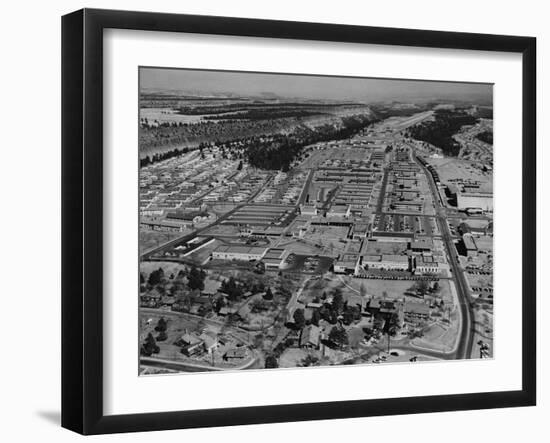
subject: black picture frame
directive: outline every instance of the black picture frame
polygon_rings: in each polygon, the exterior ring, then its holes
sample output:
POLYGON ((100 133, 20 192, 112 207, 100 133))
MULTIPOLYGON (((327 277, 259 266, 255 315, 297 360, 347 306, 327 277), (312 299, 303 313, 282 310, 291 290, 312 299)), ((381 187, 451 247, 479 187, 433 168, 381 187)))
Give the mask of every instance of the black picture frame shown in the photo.
POLYGON ((84 9, 64 16, 62 22, 62 426, 82 434, 94 434, 281 422, 524 406, 536 405, 536 84, 536 38, 432 31, 205 16, 84 9), (522 55, 523 77, 522 160, 523 186, 522 221, 522 389, 514 391, 396 398, 248 407, 106 416, 103 412, 103 302, 102 298, 103 236, 103 183, 103 121, 103 31, 107 28, 341 42, 433 48, 445 48, 518 53, 522 55))

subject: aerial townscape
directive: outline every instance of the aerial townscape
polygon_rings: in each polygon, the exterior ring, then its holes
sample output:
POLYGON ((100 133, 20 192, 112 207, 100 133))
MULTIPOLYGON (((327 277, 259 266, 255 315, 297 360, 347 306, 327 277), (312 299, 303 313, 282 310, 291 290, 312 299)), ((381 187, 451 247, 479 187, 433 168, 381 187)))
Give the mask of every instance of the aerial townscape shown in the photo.
POLYGON ((345 78, 214 72, 141 68, 139 107, 139 337, 140 375, 149 374, 405 362, 411 364, 426 361, 493 358, 493 125, 491 85, 345 78))

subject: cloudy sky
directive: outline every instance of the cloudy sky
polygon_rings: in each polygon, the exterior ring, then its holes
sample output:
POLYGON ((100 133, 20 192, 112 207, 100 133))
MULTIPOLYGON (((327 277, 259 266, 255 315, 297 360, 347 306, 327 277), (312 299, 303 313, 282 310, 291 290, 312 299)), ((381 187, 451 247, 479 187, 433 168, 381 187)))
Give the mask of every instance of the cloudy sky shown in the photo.
POLYGON ((487 103, 492 102, 492 85, 484 84, 384 79, 340 77, 252 73, 224 71, 189 70, 182 69, 148 68, 140 68, 140 86, 142 91, 153 90, 166 90, 212 94, 228 93, 247 96, 257 96, 263 94, 272 94, 288 98, 325 99, 367 101, 400 100, 452 99, 481 100, 487 103))

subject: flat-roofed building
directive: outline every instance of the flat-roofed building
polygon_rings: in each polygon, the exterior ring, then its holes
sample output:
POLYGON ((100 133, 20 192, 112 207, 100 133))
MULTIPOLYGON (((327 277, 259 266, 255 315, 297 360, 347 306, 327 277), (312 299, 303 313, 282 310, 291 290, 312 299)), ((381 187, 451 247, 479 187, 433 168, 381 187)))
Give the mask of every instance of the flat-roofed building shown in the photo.
POLYGON ((333 205, 327 213, 326 216, 329 217, 339 217, 346 218, 350 216, 351 212, 351 205, 333 205))
POLYGON ((261 260, 265 254, 268 248, 258 247, 252 247, 236 245, 220 245, 212 252, 212 256, 214 259, 233 260, 243 260, 247 261, 252 260, 261 260))
POLYGON ((343 254, 334 264, 334 272, 341 274, 352 274, 356 273, 356 269, 359 261, 359 256, 356 254, 343 254))
POLYGON ((440 271, 439 264, 433 256, 417 256, 415 260, 416 265, 415 268, 415 272, 421 274, 438 274, 440 271))
POLYGON ((458 209, 463 210, 470 209, 474 209, 478 208, 484 211, 493 212, 493 192, 459 192, 457 195, 457 205, 458 209))
POLYGON ((367 255, 362 258, 362 264, 365 268, 369 269, 392 270, 405 271, 409 270, 409 257, 405 255, 387 254, 380 255, 367 255))
POLYGON ((466 250, 467 256, 476 256, 478 251, 477 245, 473 235, 469 233, 465 233, 462 237, 464 245, 466 250))
POLYGON ((314 216, 318 214, 318 211, 315 205, 301 205, 300 208, 300 213, 301 215, 305 215, 314 216))
POLYGON ((424 239, 420 239, 414 240, 410 242, 410 247, 411 251, 416 252, 430 252, 433 248, 433 240, 431 239, 426 238, 424 239))
POLYGON ((312 349, 318 349, 320 342, 320 336, 321 332, 319 327, 312 324, 305 327, 302 331, 300 337, 300 347, 312 349))
POLYGON ((280 268, 288 254, 288 252, 283 248, 270 248, 263 257, 262 260, 265 266, 266 270, 276 270, 280 268))
POLYGON ((416 302, 405 302, 403 311, 404 311, 404 319, 410 322, 425 321, 429 319, 430 309, 428 305, 424 303, 416 302))

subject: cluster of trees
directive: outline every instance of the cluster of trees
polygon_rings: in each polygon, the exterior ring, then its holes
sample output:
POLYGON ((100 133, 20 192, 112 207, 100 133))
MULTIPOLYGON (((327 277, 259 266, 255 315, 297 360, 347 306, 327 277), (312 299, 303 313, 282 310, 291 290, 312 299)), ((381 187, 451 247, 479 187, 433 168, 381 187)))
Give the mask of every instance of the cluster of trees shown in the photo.
MULTIPOLYGON (((149 275, 147 282, 149 286, 153 287, 161 283, 163 280, 165 276, 164 271, 161 266, 156 270, 152 271, 149 275)), ((145 277, 143 277, 140 273, 140 280, 145 277)))
POLYGON ((347 333, 345 329, 340 325, 336 325, 330 330, 328 338, 329 341, 341 349, 346 346, 347 346, 349 342, 347 333))
POLYGON ((322 115, 322 113, 313 111, 297 109, 254 109, 252 110, 242 111, 230 114, 210 115, 203 118, 206 120, 264 120, 269 119, 292 118, 300 118, 318 115, 322 115))
POLYGON ((441 289, 439 284, 437 281, 433 283, 433 286, 430 286, 429 282, 425 280, 416 280, 413 285, 409 289, 409 291, 416 292, 420 297, 424 297, 427 293, 438 293, 441 289))
POLYGON ((240 299, 244 293, 242 285, 237 283, 236 279, 232 275, 230 278, 222 282, 220 290, 228 295, 228 300, 235 301, 240 299))
POLYGON ((484 131, 476 135, 476 139, 477 138, 482 141, 491 145, 493 145, 493 132, 491 131, 484 131))
POLYGON ((154 154, 151 156, 148 155, 140 159, 140 167, 144 167, 161 161, 180 156, 187 153, 192 149, 185 147, 183 148, 175 148, 169 151, 154 154))
POLYGON ((187 276, 188 281, 187 285, 190 290, 197 290, 197 289, 202 291, 204 288, 204 281, 206 276, 206 272, 202 269, 198 269, 197 267, 193 266, 190 270, 187 276))
POLYGON ((411 116, 417 113, 429 110, 436 105, 433 103, 427 103, 423 105, 418 105, 413 107, 409 107, 397 108, 392 105, 389 106, 385 105, 381 105, 371 106, 377 117, 381 119, 385 119, 393 116, 406 117, 411 116))
POLYGON ((342 118, 342 125, 325 124, 312 129, 306 126, 300 126, 293 132, 289 134, 276 134, 269 138, 259 137, 252 138, 245 143, 244 156, 250 165, 263 169, 288 171, 292 162, 305 146, 320 142, 335 140, 347 139, 376 121, 368 115, 361 114, 342 118))
POLYGON ((184 288, 185 284, 182 278, 187 277, 187 288, 191 291, 200 290, 204 290, 204 283, 206 276, 206 272, 202 269, 193 266, 190 270, 186 271, 182 269, 177 273, 177 276, 172 273, 167 277, 162 267, 152 271, 147 278, 145 273, 140 273, 140 288, 143 293, 148 289, 155 289, 163 294, 167 291, 167 287, 170 295, 177 296, 184 288), (171 286, 167 285, 171 282, 171 286))
POLYGON ((249 291, 255 293, 265 292, 262 298, 266 301, 271 301, 274 297, 273 293, 270 287, 266 287, 263 281, 251 279, 238 280, 231 276, 230 278, 222 282, 220 287, 220 291, 226 293, 230 301, 237 301, 241 299, 244 294, 249 291))
POLYGON ((437 147, 441 148, 444 154, 450 156, 457 156, 460 151, 460 145, 452 136, 458 132, 462 126, 475 124, 479 119, 460 110, 453 111, 445 109, 435 111, 433 121, 426 121, 414 126, 408 130, 408 135, 415 139, 429 143, 437 147))
POLYGON ((235 103, 212 106, 188 106, 180 107, 177 112, 182 115, 215 115, 214 119, 223 116, 215 114, 237 113, 237 111, 246 112, 253 110, 269 111, 273 112, 282 111, 288 111, 304 109, 314 112, 318 109, 328 109, 352 105, 349 103, 301 103, 295 102, 273 103, 259 102, 235 103))

